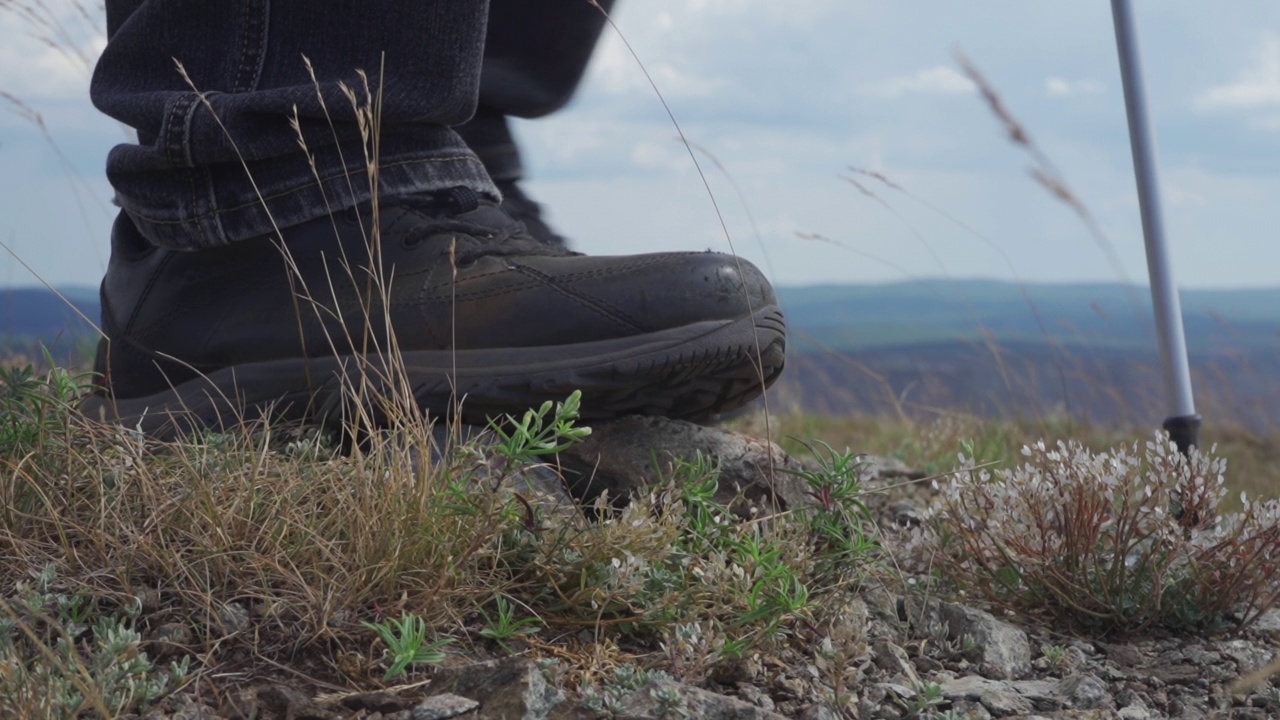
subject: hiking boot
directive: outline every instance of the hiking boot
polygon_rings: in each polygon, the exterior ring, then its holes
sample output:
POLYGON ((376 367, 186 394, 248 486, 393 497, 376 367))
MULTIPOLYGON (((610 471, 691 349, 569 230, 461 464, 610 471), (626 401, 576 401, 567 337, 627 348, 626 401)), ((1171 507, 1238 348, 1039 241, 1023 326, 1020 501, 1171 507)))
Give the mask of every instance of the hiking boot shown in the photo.
POLYGON ((104 334, 95 363, 100 388, 81 405, 86 415, 164 437, 198 428, 221 429, 264 416, 288 420, 333 421, 349 410, 350 388, 363 382, 386 391, 385 376, 401 374, 416 406, 439 418, 457 408, 466 423, 523 410, 582 390, 582 417, 589 421, 639 413, 698 419, 740 406, 761 394, 784 367, 785 326, 774 292, 757 267, 720 253, 664 253, 617 257, 587 257, 531 238, 523 225, 464 187, 432 195, 382 200, 375 234, 368 204, 283 230, 280 238, 265 237, 198 252, 178 252, 150 246, 123 212, 114 224, 111 259, 101 291, 104 334))
POLYGON ((526 195, 517 180, 494 180, 503 197, 500 209, 512 218, 524 224, 527 233, 534 239, 545 244, 561 247, 567 247, 567 241, 546 223, 542 215, 542 205, 526 195))

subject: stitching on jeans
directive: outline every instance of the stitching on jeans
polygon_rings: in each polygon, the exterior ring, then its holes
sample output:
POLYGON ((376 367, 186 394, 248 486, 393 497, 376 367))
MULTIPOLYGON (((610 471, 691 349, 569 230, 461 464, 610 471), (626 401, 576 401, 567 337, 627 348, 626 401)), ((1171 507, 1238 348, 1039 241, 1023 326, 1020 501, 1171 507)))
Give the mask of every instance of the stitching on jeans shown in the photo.
MULTIPOLYGON (((305 185, 283 192, 261 198, 241 205, 192 216, 178 220, 154 219, 144 214, 130 210, 131 214, 137 219, 155 225, 182 225, 205 219, 211 214, 233 212, 261 205, 263 201, 279 199, 305 191, 317 188, 322 184, 327 184, 345 178, 352 170, 329 176, 318 182, 310 182, 305 185)), ((418 164, 442 163, 460 161, 466 161, 484 167, 472 156, 454 156, 456 157, 417 159, 381 165, 385 168, 403 167, 418 164)))
MULTIPOLYGON (((184 126, 183 139, 184 155, 188 165, 192 170, 188 173, 190 194, 190 207, 197 209, 212 205, 202 204, 199 190, 201 186, 205 187, 211 198, 213 191, 207 168, 202 168, 195 163, 192 154, 192 129, 194 125, 194 118, 203 104, 203 97, 199 96, 200 100, 192 102, 186 114, 184 126), (202 182, 197 181, 197 175, 203 175, 202 182)), ((204 228, 197 226, 201 241, 207 241, 207 235, 204 228)))
POLYGON ((186 108, 190 98, 190 94, 183 94, 178 97, 169 108, 164 122, 162 126, 163 150, 166 161, 173 165, 181 165, 184 153, 180 153, 181 143, 176 140, 176 136, 187 112, 186 108))
POLYGON ((230 92, 245 92, 255 89, 260 79, 260 75, 265 55, 266 31, 268 3, 254 0, 245 0, 243 10, 241 30, 241 42, 238 68, 230 92))

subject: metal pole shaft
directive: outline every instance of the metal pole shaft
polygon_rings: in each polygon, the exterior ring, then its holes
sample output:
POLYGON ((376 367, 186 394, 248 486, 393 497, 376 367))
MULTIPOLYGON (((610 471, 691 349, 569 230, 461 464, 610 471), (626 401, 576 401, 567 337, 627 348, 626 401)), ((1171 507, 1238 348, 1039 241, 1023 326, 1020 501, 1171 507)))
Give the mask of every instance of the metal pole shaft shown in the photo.
POLYGON ((1146 108, 1138 44, 1130 3, 1126 0, 1112 0, 1112 9, 1141 214, 1150 283, 1167 396, 1171 404, 1172 414, 1163 425, 1182 451, 1197 443, 1200 419, 1195 410, 1179 296, 1173 281, 1165 240, 1152 134, 1146 108))

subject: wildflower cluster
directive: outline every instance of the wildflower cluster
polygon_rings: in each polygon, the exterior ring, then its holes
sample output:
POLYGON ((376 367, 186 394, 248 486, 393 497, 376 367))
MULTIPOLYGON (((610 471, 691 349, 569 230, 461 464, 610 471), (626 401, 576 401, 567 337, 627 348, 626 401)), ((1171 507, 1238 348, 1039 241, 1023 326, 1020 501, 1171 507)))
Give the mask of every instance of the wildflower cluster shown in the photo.
POLYGON ((1205 632, 1250 624, 1275 603, 1280 591, 1280 576, 1273 560, 1280 548, 1280 502, 1252 502, 1242 495, 1243 511, 1225 516, 1218 512, 1227 492, 1224 485, 1225 461, 1195 449, 1185 456, 1163 435, 1139 449, 1138 445, 1095 454, 1074 441, 1049 447, 1042 441, 1022 449, 1026 462, 1015 469, 987 471, 961 455, 961 470, 948 481, 935 483, 941 497, 914 540, 914 546, 963 592, 977 595, 1005 609, 1052 616, 1100 631, 1135 632, 1155 625, 1205 632))

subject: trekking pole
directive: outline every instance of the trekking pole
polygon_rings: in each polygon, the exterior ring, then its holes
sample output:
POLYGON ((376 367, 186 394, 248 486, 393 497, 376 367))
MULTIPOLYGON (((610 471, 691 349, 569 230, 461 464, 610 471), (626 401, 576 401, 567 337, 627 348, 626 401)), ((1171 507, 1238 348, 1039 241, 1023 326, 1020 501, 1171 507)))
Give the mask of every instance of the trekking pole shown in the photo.
POLYGON ((1202 418, 1195 411, 1189 364, 1178 292, 1173 282, 1165 241, 1152 137, 1145 101, 1137 37, 1129 0, 1112 0, 1111 4, 1121 72, 1132 155, 1139 198, 1149 277, 1167 397, 1171 404, 1172 413, 1162 425, 1183 455, 1197 443, 1202 418))

